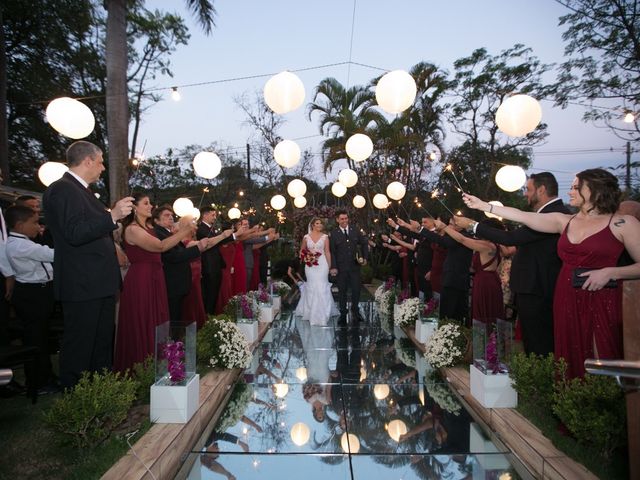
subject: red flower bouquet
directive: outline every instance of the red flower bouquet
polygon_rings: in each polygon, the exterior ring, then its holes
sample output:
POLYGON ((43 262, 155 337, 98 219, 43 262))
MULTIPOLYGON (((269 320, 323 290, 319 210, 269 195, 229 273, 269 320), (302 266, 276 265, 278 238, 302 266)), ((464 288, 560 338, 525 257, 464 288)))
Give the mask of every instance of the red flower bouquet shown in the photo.
POLYGON ((307 249, 303 249, 300 255, 300 259, 305 265, 310 267, 319 265, 318 258, 323 254, 320 252, 313 252, 307 249))

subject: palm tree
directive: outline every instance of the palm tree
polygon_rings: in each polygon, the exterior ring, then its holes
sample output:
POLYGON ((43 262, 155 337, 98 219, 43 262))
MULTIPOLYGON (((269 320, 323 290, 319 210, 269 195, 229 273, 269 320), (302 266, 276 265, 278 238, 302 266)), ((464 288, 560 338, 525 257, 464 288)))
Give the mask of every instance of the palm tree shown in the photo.
MULTIPOLYGON (((126 28, 127 0, 105 0, 104 4, 107 11, 106 60, 107 77, 106 98, 107 123, 109 154, 109 192, 111 201, 115 201, 125 195, 127 191, 127 164, 129 156, 128 143, 129 109, 127 91, 127 50, 128 46, 126 28)), ((210 34, 215 23, 214 18, 216 13, 213 4, 213 0, 186 0, 188 8, 194 12, 206 34, 210 34)))

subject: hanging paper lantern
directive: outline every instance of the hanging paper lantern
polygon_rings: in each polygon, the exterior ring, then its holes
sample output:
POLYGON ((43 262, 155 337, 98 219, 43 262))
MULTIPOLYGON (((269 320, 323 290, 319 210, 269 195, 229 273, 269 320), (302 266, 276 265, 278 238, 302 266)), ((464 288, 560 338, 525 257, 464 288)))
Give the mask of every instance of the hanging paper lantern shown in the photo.
POLYGON ((298 446, 302 446, 306 444, 310 437, 310 429, 306 424, 302 422, 298 422, 292 426, 290 433, 291 438, 294 444, 298 446))
POLYGON ((200 217, 200 211, 198 208, 194 207, 190 215, 194 220, 198 220, 200 217))
POLYGON ((369 136, 359 133, 351 136, 347 141, 345 147, 347 155, 356 162, 360 162, 366 160, 370 156, 373 151, 373 143, 369 136))
POLYGON ((294 166, 299 162, 301 154, 300 148, 294 141, 288 140, 283 140, 277 144, 274 150, 274 158, 278 164, 286 168, 290 168, 294 166))
POLYGON ((282 210, 286 205, 286 200, 284 196, 282 195, 276 194, 278 195, 275 195, 271 198, 270 203, 273 209, 278 210, 282 210))
POLYGON ((530 96, 522 94, 518 94, 507 98, 499 107, 496 113, 495 121, 499 129, 504 133, 513 137, 522 137, 534 131, 542 119, 542 110, 540 104, 537 100, 530 96))
POLYGON ((366 200, 363 196, 359 195, 355 195, 352 201, 355 208, 363 208, 366 204, 366 200))
POLYGON ((293 202, 296 208, 303 208, 306 206, 307 202, 306 198, 304 196, 301 196, 294 198, 294 202, 293 202))
POLYGON ((301 382, 305 382, 307 379, 307 369, 304 367, 300 367, 295 370, 295 375, 301 382))
POLYGON ((275 383, 277 384, 273 384, 273 390, 276 397, 280 398, 284 398, 287 394, 289 390, 289 388, 288 384, 284 383, 275 383))
POLYGON ((399 442, 400 440, 400 436, 406 434, 408 430, 406 424, 401 420, 397 419, 390 422, 387 427, 387 431, 389 435, 394 441, 399 442))
POLYGON ((241 216, 241 212, 238 208, 234 207, 233 207, 228 210, 228 214, 227 215, 230 220, 235 220, 240 218, 241 216))
POLYGON ((332 185, 331 190, 334 196, 339 197, 341 197, 345 195, 347 191, 347 187, 343 184, 339 182, 336 182, 332 185))
POLYGON ((220 158, 215 153, 209 152, 200 152, 193 158, 193 165, 195 173, 199 176, 206 179, 212 179, 219 175, 222 167, 220 158))
POLYGON ((68 169, 67 165, 59 162, 46 162, 40 166, 38 170, 38 177, 41 182, 47 187, 52 183, 61 178, 68 169))
POLYGON ((498 170, 495 177, 496 184, 503 190, 509 192, 513 192, 522 188, 526 182, 526 173, 520 166, 506 165, 498 170))
POLYGON ((406 193, 406 188, 401 182, 395 181, 390 183, 387 187, 386 192, 388 197, 394 200, 400 200, 404 197, 406 193))
POLYGON ((386 195, 382 194, 375 194, 372 200, 374 206, 379 209, 384 209, 388 207, 389 203, 389 201, 386 195))
POLYGON ((305 96, 305 90, 302 82, 297 75, 290 72, 284 71, 270 78, 264 86, 264 98, 267 105, 277 114, 284 114, 297 109, 303 104, 305 96))
POLYGON ((390 392, 390 387, 386 384, 377 384, 374 388, 374 395, 376 399, 381 400, 386 399, 390 392))
POLYGON ((392 114, 398 114, 410 107, 414 103, 417 91, 416 83, 412 76, 404 70, 396 70, 386 74, 380 78, 376 86, 375 93, 377 104, 386 112, 392 114))
MULTIPOLYGON (((499 216, 494 214, 487 211, 483 213, 488 217, 491 218, 496 218, 500 220, 502 220, 502 217, 499 216)), ((496 200, 492 201, 489 201, 488 203, 495 206, 505 206, 499 201, 494 201, 496 200)))
POLYGON ((182 197, 175 200, 173 204, 173 209, 174 213, 180 217, 191 215, 193 211, 194 206, 191 200, 184 197, 182 197))
POLYGON ((46 117, 49 124, 57 131, 63 135, 75 139, 80 139, 86 137, 91 134, 94 129, 95 123, 95 119, 93 113, 86 105, 79 101, 68 97, 62 97, 56 99, 49 103, 46 109, 46 117))
POLYGON ((353 187, 357 183, 358 179, 357 173, 353 170, 348 168, 340 171, 338 178, 339 182, 348 188, 353 187))
POLYGON ((341 435, 341 447, 345 453, 358 454, 360 447, 360 443, 358 438, 356 435, 349 433, 348 435, 346 432, 341 435))
POLYGON ((288 183, 287 191, 290 196, 294 198, 299 197, 305 195, 307 188, 306 184, 301 179, 295 179, 288 183))

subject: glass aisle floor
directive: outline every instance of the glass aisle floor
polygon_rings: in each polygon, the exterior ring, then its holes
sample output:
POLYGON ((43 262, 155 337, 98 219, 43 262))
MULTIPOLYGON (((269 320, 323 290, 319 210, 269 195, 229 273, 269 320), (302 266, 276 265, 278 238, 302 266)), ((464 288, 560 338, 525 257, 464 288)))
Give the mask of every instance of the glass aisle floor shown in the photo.
POLYGON ((331 479, 487 479, 506 480, 530 477, 516 462, 510 452, 492 442, 467 412, 444 380, 437 377, 411 343, 387 319, 379 318, 369 297, 359 305, 365 321, 355 325, 337 326, 337 316, 325 327, 315 327, 286 311, 275 320, 261 345, 255 350, 252 364, 235 387, 230 401, 205 443, 194 448, 185 461, 189 464, 188 479, 331 479))

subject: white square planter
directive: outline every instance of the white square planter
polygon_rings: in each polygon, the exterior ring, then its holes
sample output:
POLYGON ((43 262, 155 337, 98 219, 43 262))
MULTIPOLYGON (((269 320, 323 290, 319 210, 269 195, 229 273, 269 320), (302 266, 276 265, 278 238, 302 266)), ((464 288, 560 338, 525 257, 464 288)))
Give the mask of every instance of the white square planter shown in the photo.
POLYGON ((267 305, 259 305, 260 312, 259 321, 262 322, 266 323, 270 323, 273 321, 274 317, 273 307, 271 305, 265 306, 267 305))
POLYGON ((280 295, 272 295, 271 297, 274 314, 279 313, 281 309, 281 299, 280 295))
POLYGON ((155 384, 151 386, 150 397, 150 417, 152 422, 157 423, 187 423, 196 411, 199 405, 199 375, 195 374, 185 386, 163 385, 159 385, 155 384))
POLYGON ((471 394, 484 408, 515 408, 517 405, 517 392, 513 389, 511 380, 508 374, 485 374, 473 365, 470 365, 470 386, 471 394))
POLYGON ((415 327, 415 334, 417 341, 423 344, 427 344, 431 336, 434 334, 438 327, 436 322, 426 321, 417 320, 415 327))
POLYGON ((247 340, 250 344, 257 340, 258 336, 258 322, 254 320, 252 321, 248 320, 246 321, 238 321, 237 326, 242 332, 245 336, 247 340))

